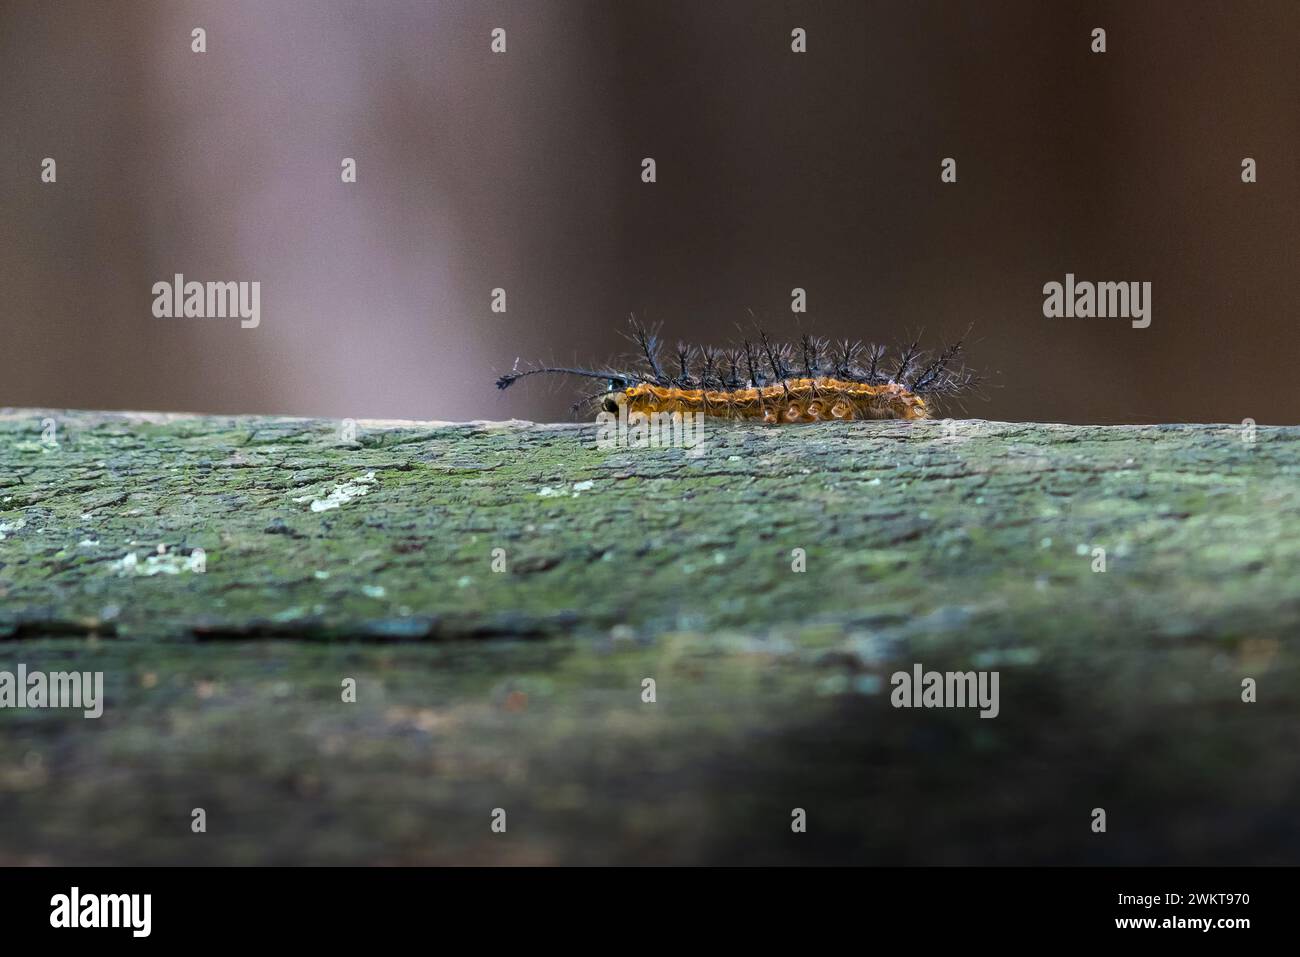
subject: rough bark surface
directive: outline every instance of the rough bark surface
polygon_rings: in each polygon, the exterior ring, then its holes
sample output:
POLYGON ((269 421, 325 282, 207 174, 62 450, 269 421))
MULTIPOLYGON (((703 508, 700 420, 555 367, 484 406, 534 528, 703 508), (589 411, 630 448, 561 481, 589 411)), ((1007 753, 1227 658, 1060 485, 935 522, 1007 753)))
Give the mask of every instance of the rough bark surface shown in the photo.
POLYGON ((0 863, 899 862, 1300 862, 1300 683, 1300 427, 1194 425, 1082 427, 973 421, 764 427, 710 422, 703 449, 596 449, 593 425, 360 423, 353 442, 336 421, 5 410, 0 416, 0 670, 103 670, 107 703, 98 721, 72 711, 0 708, 0 863), (917 663, 929 670, 998 670, 1001 711, 892 708, 890 676, 917 663), (792 809, 807 810, 808 833, 791 832, 792 809), (1093 808, 1107 809, 1107 833, 1092 832, 1093 808), (192 809, 206 810, 207 833, 191 832, 192 809), (507 811, 507 833, 491 831, 493 808, 507 811), (1242 679, 1256 681, 1258 702, 1242 702, 1242 679), (642 701, 644 678, 655 679, 656 702, 642 701), (341 700, 347 678, 356 680, 357 702, 341 700))

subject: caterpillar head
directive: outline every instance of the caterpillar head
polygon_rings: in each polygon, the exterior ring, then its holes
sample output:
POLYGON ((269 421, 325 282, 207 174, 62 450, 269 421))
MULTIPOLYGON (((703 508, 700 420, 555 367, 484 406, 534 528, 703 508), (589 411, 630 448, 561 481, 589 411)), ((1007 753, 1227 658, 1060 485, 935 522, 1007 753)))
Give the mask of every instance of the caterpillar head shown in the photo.
POLYGON ((619 412, 620 403, 625 401, 625 391, 629 384, 623 379, 610 378, 608 382, 608 388, 601 401, 601 410, 615 415, 619 412))

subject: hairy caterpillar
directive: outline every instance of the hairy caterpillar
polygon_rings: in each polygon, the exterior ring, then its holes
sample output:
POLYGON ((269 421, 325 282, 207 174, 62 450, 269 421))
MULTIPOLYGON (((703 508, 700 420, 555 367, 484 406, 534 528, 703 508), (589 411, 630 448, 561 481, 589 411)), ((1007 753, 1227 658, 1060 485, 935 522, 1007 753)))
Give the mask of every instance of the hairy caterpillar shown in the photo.
POLYGON ((803 335, 797 345, 774 343, 760 330, 758 343, 745 340, 736 350, 678 345, 672 366, 663 366, 658 335, 633 319, 629 339, 637 346, 639 370, 537 367, 500 376, 495 385, 504 390, 522 378, 543 372, 606 380, 606 389, 583 398, 574 407, 600 399, 603 410, 615 413, 623 402, 629 413, 679 412, 734 419, 756 419, 770 424, 863 419, 926 419, 932 417, 934 397, 959 393, 975 383, 972 373, 954 364, 963 349, 960 339, 935 355, 922 351, 915 340, 890 360, 884 347, 845 341, 834 345, 821 338, 803 335))

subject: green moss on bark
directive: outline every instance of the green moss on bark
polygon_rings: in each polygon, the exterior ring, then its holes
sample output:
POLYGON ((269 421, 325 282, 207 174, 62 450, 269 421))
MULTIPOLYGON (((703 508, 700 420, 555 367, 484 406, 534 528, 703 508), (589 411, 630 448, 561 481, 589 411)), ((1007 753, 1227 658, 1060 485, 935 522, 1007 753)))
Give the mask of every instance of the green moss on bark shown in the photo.
POLYGON ((19 823, 0 842, 0 859, 76 861, 825 860, 1199 860, 1210 854, 1294 862, 1300 839, 1274 836, 1300 777, 1280 756, 1297 745, 1295 653, 1300 621, 1300 429, 1260 427, 1252 444, 1233 426, 1084 427, 962 421, 951 439, 938 423, 861 423, 779 428, 710 423, 704 455, 677 450, 596 450, 592 426, 362 424, 354 443, 332 421, 8 411, 0 422, 0 664, 104 669, 111 701, 99 723, 56 712, 0 712, 0 819, 19 823), (929 667, 1003 668, 1002 716, 986 722, 967 712, 905 712, 888 707, 888 674, 917 660, 929 667), (1092 841, 1087 814, 1093 806, 1117 807, 1123 835, 1092 841), (495 839, 486 824, 491 807, 513 807, 509 839, 495 839), (225 831, 190 835, 189 808, 203 806, 225 831), (793 841, 788 809, 810 806, 811 833, 793 841), (1240 679, 1261 681, 1260 703, 1240 703, 1240 679), (339 701, 340 680, 358 678, 358 704, 339 701), (42 418, 58 419, 57 448, 42 442, 42 418), (659 702, 640 702, 642 678, 656 677, 659 702), (792 550, 806 551, 806 572, 792 572, 792 550), (1106 550, 1106 572, 1093 572, 1096 547, 1106 550), (504 549, 506 572, 491 570, 495 548, 504 549))

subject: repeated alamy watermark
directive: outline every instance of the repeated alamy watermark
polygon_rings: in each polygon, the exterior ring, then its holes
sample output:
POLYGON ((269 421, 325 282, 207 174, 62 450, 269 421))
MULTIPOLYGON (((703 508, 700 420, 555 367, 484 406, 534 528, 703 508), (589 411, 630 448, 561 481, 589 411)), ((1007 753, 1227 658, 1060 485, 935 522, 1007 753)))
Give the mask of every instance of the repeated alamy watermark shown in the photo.
POLYGON ((1064 282, 1050 281, 1043 286, 1043 315, 1048 318, 1116 318, 1129 319, 1133 328, 1144 329, 1150 326, 1152 317, 1152 282, 1104 282, 1076 281, 1074 273, 1067 273, 1064 282))
POLYGON ((44 708, 49 709, 81 709, 86 719, 98 719, 103 714, 103 672, 57 672, 29 671, 25 664, 18 664, 16 672, 0 671, 0 709, 44 708))
POLYGON ((619 396, 617 400, 618 412, 602 411, 596 415, 597 432, 596 447, 601 450, 624 448, 686 448, 691 455, 702 455, 704 450, 706 416, 701 412, 628 412, 626 400, 619 396))
POLYGON ((113 928, 130 929, 134 938, 150 937, 152 895, 135 893, 125 894, 103 894, 83 893, 78 886, 73 886, 68 894, 56 894, 51 899, 50 927, 58 929, 96 928, 113 928))
POLYGON ((256 328, 260 323, 260 281, 223 281, 211 282, 185 281, 183 274, 177 272, 171 282, 160 281, 153 284, 153 315, 157 318, 196 318, 201 319, 240 318, 242 328, 256 328))
POLYGON ((890 700, 894 708, 980 708, 980 718, 996 718, 1000 712, 999 695, 999 671, 982 671, 952 672, 924 671, 922 665, 917 662, 911 672, 899 671, 892 674, 890 681, 894 688, 890 700))

